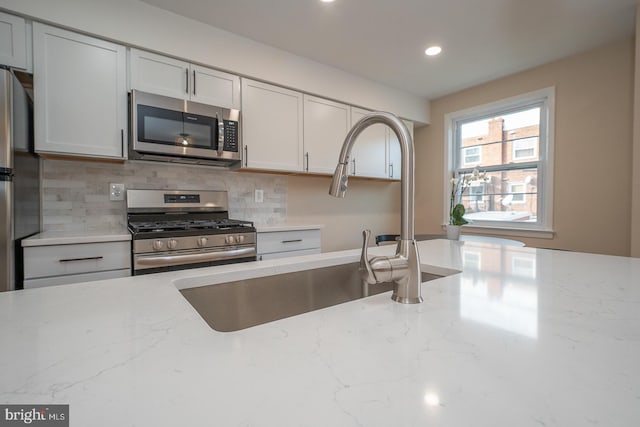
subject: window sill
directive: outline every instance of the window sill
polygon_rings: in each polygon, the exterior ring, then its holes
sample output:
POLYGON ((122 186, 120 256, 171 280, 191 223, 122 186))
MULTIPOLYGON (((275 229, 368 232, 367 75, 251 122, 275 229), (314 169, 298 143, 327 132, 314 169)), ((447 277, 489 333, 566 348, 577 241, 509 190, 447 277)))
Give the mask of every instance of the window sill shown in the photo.
MULTIPOLYGON (((521 237, 529 238, 552 239, 554 238, 555 234, 554 230, 540 229, 506 228, 502 227, 481 226, 475 225, 464 225, 462 229, 463 232, 469 232, 477 234, 481 234, 498 236, 521 237)), ((446 229, 446 225, 442 225, 443 230, 446 229)))

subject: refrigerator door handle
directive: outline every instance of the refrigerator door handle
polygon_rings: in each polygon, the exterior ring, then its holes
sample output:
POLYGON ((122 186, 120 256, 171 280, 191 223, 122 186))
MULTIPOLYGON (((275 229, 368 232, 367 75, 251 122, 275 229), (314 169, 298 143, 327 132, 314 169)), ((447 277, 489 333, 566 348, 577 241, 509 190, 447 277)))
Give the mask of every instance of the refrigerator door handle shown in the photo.
POLYGON ((0 292, 12 290, 15 288, 14 253, 14 243, 12 215, 13 211, 12 198, 13 182, 10 180, 0 180, 0 209, 0 292))
POLYGON ((12 75, 8 70, 0 69, 0 173, 4 170, 10 170, 13 168, 12 155, 12 145, 11 124, 12 116, 11 112, 13 103, 12 90, 12 75))

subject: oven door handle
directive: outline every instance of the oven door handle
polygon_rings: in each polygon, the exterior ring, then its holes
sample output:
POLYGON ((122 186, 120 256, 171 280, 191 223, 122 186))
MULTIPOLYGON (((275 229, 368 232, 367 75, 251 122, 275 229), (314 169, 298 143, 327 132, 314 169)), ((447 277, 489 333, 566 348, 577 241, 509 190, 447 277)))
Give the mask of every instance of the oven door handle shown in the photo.
POLYGON ((179 254, 151 255, 136 255, 134 261, 136 265, 144 268, 169 266, 176 265, 203 262, 216 261, 244 257, 256 256, 256 247, 246 247, 227 250, 179 254))

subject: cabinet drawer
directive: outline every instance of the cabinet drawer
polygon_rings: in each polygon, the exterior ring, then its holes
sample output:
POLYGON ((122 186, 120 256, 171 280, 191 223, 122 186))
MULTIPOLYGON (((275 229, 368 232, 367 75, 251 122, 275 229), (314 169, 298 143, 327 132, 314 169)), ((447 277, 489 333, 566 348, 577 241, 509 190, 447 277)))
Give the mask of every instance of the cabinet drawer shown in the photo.
POLYGON ((130 268, 130 261, 131 251, 129 242, 112 242, 62 245, 24 247, 24 257, 25 279, 95 272, 130 268))
POLYGON ((306 230, 286 231, 258 233, 257 238, 257 250, 258 254, 263 254, 319 248, 321 247, 321 241, 320 230, 316 229, 312 230, 306 230))
POLYGON ((130 269, 123 269, 119 270, 114 270, 91 273, 76 274, 72 275, 38 278, 24 280, 24 289, 30 289, 43 287, 60 285, 110 279, 114 278, 127 277, 131 275, 130 269))

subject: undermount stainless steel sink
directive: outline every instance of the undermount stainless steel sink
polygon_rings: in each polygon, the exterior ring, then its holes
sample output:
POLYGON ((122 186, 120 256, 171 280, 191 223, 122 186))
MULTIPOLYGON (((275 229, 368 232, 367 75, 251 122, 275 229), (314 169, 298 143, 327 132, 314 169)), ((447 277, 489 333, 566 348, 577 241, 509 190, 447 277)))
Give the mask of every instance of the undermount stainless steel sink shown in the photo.
MULTIPOLYGON (((222 332, 230 332, 289 317, 392 290, 394 286, 392 282, 368 286, 362 282, 358 269, 359 262, 237 281, 186 289, 179 291, 213 329, 222 332)), ((442 277, 422 272, 422 282, 442 277)))

